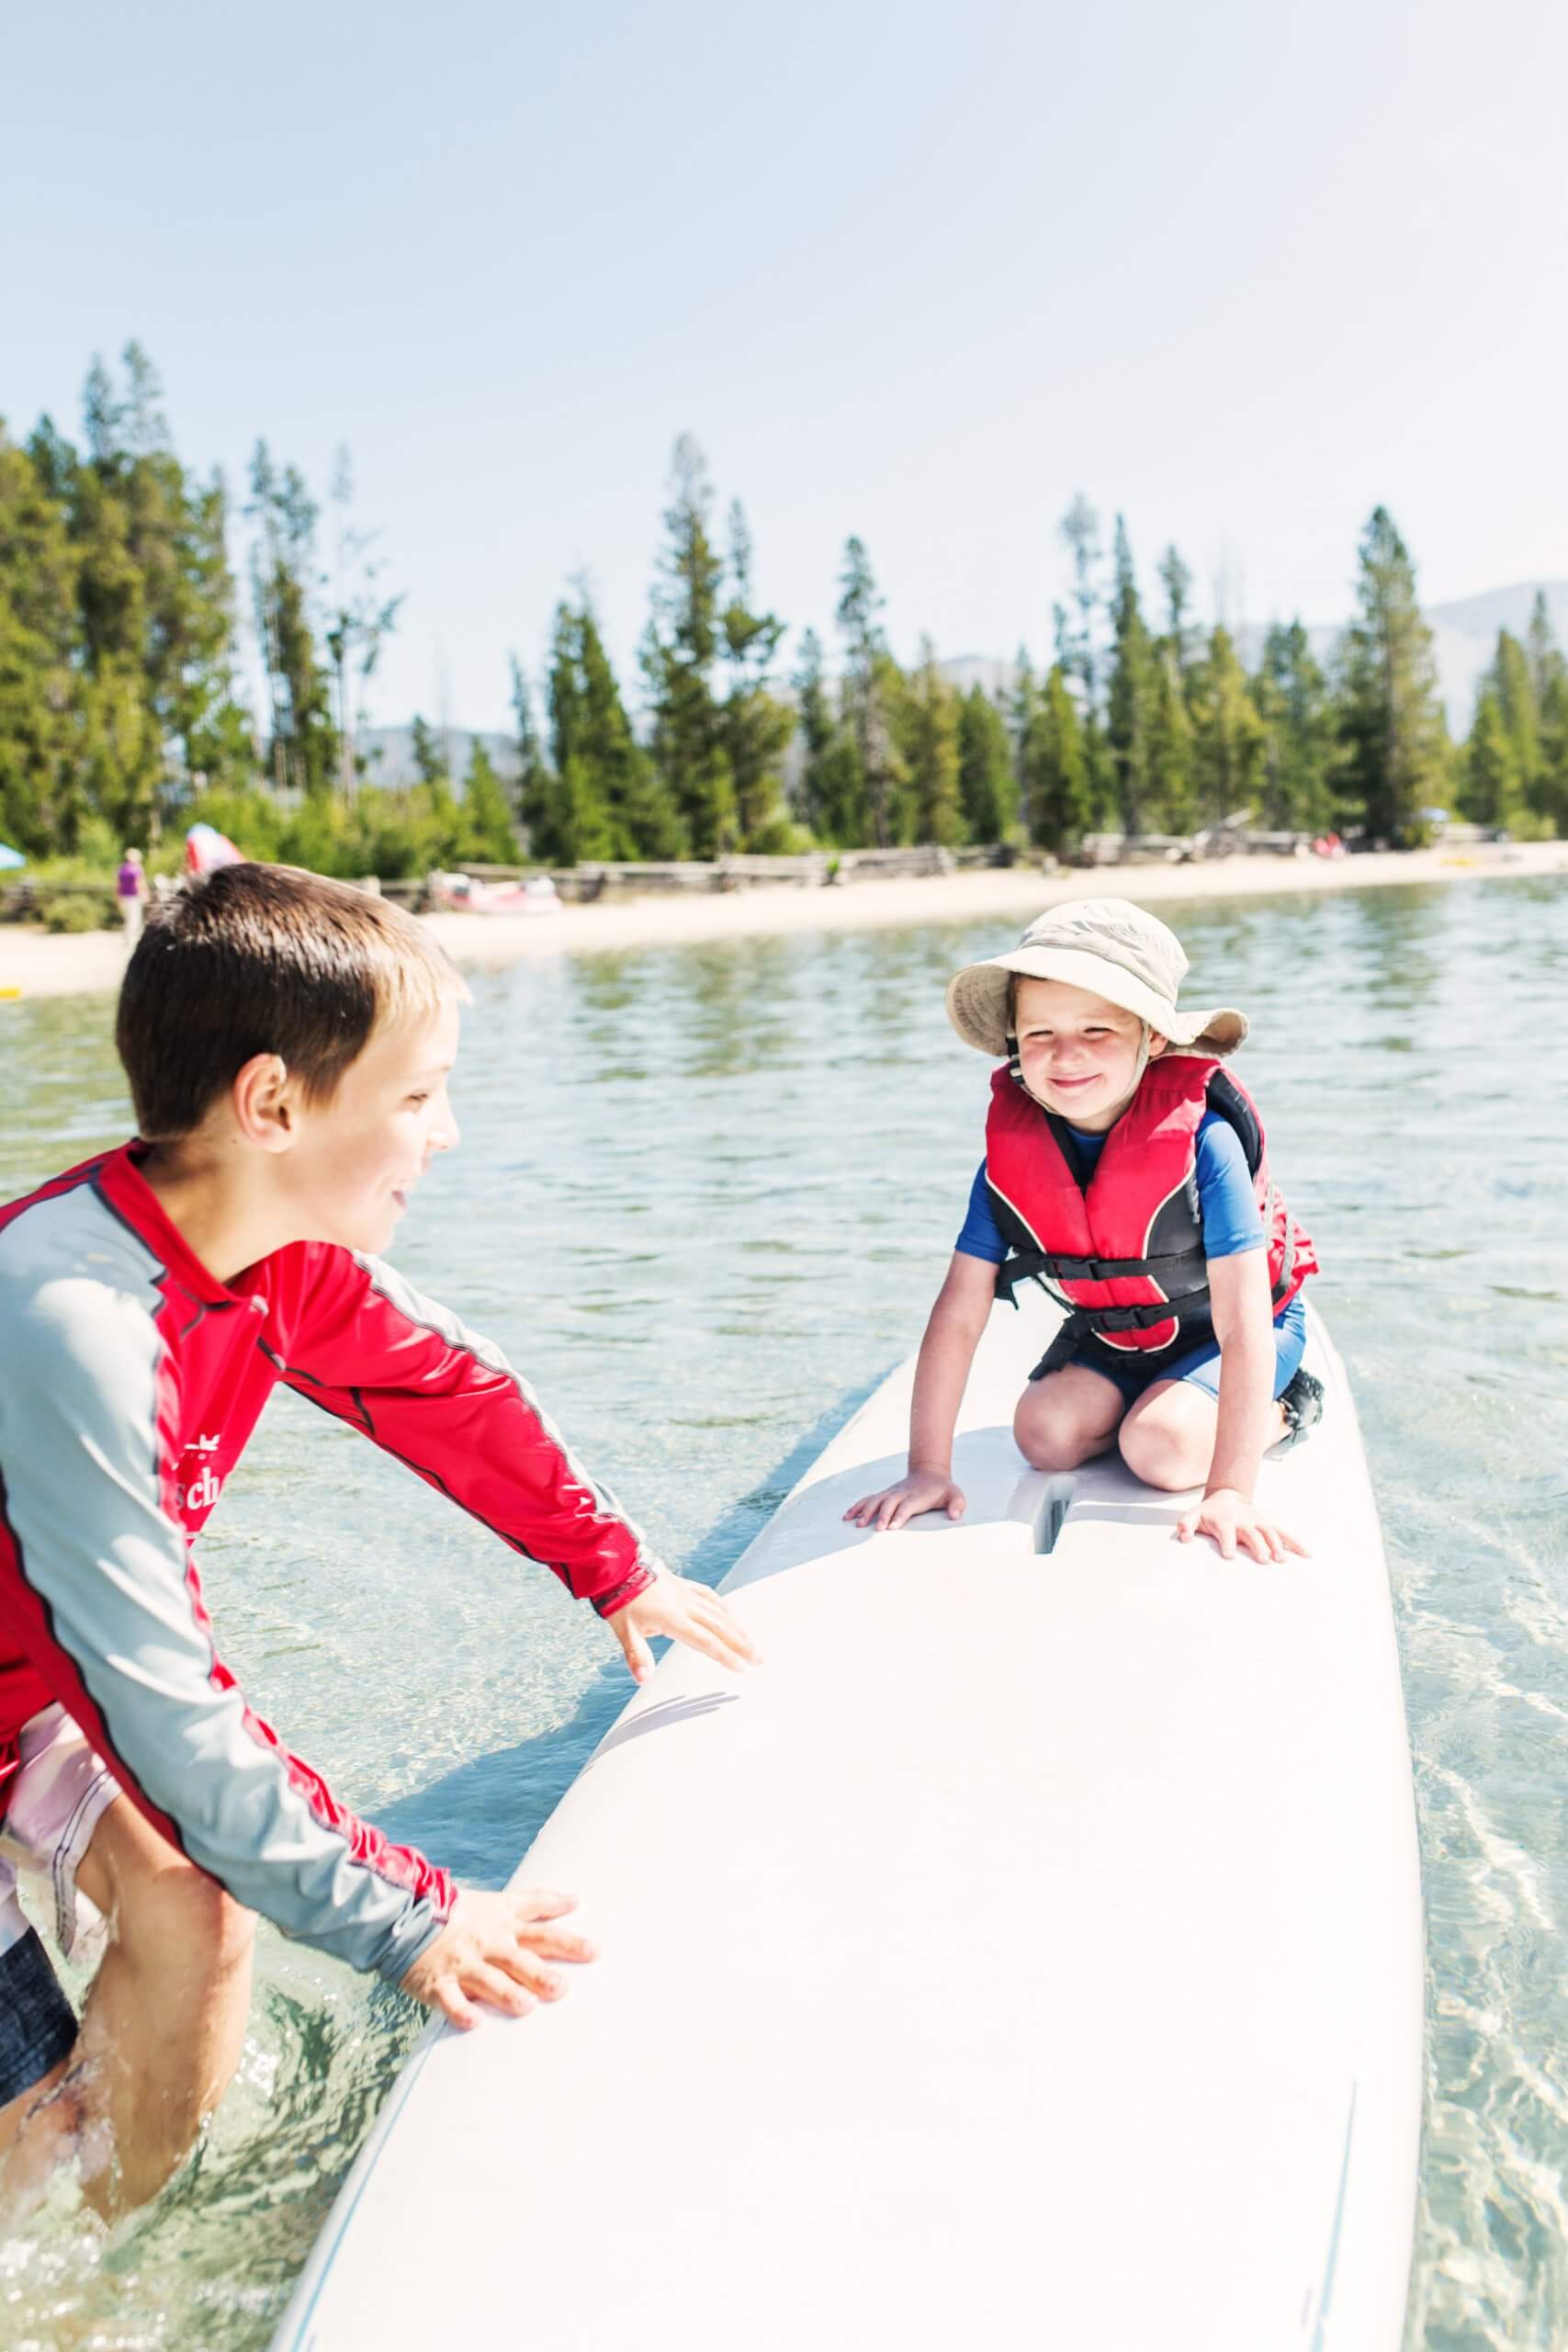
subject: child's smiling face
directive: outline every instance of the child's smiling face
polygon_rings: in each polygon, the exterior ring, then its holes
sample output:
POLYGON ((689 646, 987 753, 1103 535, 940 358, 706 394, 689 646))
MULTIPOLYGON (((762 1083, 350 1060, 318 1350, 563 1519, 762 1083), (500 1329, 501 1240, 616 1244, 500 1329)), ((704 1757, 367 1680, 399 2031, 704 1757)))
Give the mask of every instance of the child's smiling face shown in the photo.
MULTIPOLYGON (((1088 1133, 1108 1129, 1127 1104, 1138 1083, 1144 1025, 1135 1014, 1078 988, 1062 982, 1021 977, 1016 985, 1014 1023, 1024 1084, 1035 1098, 1088 1133)), ((1163 1052, 1167 1039, 1150 1032, 1149 1056, 1163 1052)))

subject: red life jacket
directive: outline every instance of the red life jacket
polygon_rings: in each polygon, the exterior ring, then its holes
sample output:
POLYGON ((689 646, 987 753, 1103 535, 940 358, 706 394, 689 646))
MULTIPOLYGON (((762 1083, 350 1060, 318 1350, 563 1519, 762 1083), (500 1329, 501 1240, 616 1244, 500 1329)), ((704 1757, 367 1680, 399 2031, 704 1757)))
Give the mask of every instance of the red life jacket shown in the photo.
POLYGON ((1115 1351, 1180 1353, 1213 1340, 1196 1171, 1197 1130, 1208 1111, 1224 1115, 1242 1142, 1267 1238, 1269 1280, 1276 1317, 1317 1268, 1315 1252, 1269 1178, 1262 1124, 1251 1097, 1216 1057, 1168 1051, 1149 1063, 1130 1104, 1110 1131, 1091 1174, 1079 1158, 1068 1124, 1029 1096, 1005 1066, 994 1075, 987 1136, 987 1179, 994 1214, 1010 1255, 998 1272, 997 1288, 1011 1300, 1016 1283, 1033 1276, 1071 1312, 1043 1369, 1055 1369, 1089 1334, 1115 1351))

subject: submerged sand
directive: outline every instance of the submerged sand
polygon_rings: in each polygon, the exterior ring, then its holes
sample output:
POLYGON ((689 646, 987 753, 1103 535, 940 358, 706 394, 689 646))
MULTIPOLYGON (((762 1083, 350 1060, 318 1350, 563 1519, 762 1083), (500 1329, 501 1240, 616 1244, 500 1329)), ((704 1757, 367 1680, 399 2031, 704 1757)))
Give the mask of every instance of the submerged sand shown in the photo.
MULTIPOLYGON (((1367 854, 1337 860, 1244 856, 1190 865, 1133 866, 1045 874, 1029 865, 810 888, 779 887, 628 899, 579 906, 536 917, 443 912, 424 918, 457 962, 473 967, 573 953, 702 943, 781 933, 994 921, 1006 928, 1056 900, 1114 894, 1153 904, 1568 873, 1568 842, 1367 854)), ((0 997, 30 997, 117 989, 127 954, 122 937, 111 933, 62 935, 9 924, 0 927, 0 997)))

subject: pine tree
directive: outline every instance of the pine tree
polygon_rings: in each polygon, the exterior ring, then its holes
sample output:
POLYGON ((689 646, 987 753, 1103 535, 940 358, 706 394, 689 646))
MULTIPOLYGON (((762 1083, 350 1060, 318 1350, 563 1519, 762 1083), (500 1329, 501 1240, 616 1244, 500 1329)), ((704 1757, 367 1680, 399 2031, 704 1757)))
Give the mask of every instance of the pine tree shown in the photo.
POLYGON ((1021 644, 1015 660, 1012 682, 1005 696, 1003 707, 1011 752, 1016 802, 1026 826, 1029 792, 1026 773, 1029 749, 1041 712, 1041 690, 1026 647, 1021 644))
POLYGON ((411 754, 419 782, 426 787, 451 784, 446 745, 441 736, 417 712, 410 722, 411 754))
POLYGON ((1509 735, 1517 783, 1514 807, 1510 815, 1493 820, 1503 824, 1516 821, 1523 802, 1533 800, 1538 784, 1540 762, 1537 695, 1531 664, 1524 646, 1506 629, 1500 629, 1490 676, 1497 696, 1502 720, 1509 735))
POLYGON ((681 435, 672 460, 671 503, 664 514, 668 543, 660 559, 652 615, 644 641, 642 659, 653 712, 653 752, 696 856, 712 857, 736 846, 738 826, 733 783, 725 747, 722 712, 715 691, 714 673, 721 640, 720 606, 724 565, 713 543, 710 526, 712 495, 701 450, 692 435, 681 435))
POLYGON ((1143 616, 1124 520, 1117 515, 1114 546, 1113 642, 1108 684, 1106 735, 1120 820, 1124 833, 1133 837, 1151 829, 1151 734, 1157 687, 1156 650, 1143 616))
POLYGON ((95 361, 84 396, 89 458, 77 466, 56 441, 50 464, 68 473, 85 667, 93 683, 87 699, 97 702, 96 772, 120 823, 141 841, 155 818, 157 798, 208 785, 244 788, 253 769, 251 729, 235 685, 234 594, 226 546, 226 496, 220 476, 202 485, 186 475, 171 446, 158 379, 144 350, 132 341, 123 353, 124 390, 119 391, 101 361, 95 361))
POLYGON ((365 714, 355 706, 377 666, 383 643, 395 627, 403 598, 382 596, 378 584, 383 566, 374 552, 378 534, 366 532, 352 526, 353 478, 350 453, 344 446, 336 454, 331 496, 338 517, 333 590, 324 639, 335 679, 342 787, 345 800, 352 800, 358 784, 354 735, 365 714))
POLYGON ((1077 493, 1057 533, 1069 550, 1073 568, 1072 606, 1055 608, 1056 662, 1077 689, 1083 752, 1093 821, 1103 821, 1115 801, 1115 778, 1106 740, 1102 707, 1102 671, 1097 641, 1100 604, 1100 576, 1103 559, 1099 514, 1082 492, 1077 493))
POLYGON ((551 744, 551 773, 531 822, 535 855, 552 865, 570 865, 585 856, 605 861, 612 856, 613 839, 600 786, 589 758, 589 724, 582 672, 581 615, 563 600, 557 606, 547 690, 551 744))
POLYGON ((1548 670, 1540 705, 1541 766, 1537 791, 1536 811, 1547 830, 1560 838, 1568 835, 1568 667, 1559 655, 1556 665, 1548 670))
POLYGON ((1557 645, 1545 591, 1537 589, 1526 634, 1532 686, 1539 710, 1544 703, 1551 678, 1562 669, 1564 657, 1557 645))
POLYGON ((1262 802, 1265 823, 1272 828, 1319 832, 1327 830, 1333 820, 1332 777, 1335 753, 1335 717, 1325 675, 1312 652, 1308 632, 1298 619, 1290 625, 1275 624, 1268 630, 1253 695, 1264 729, 1262 802))
POLYGON ((723 731, 742 845, 764 852, 789 831, 783 804, 781 763, 795 729, 795 716, 770 692, 770 673, 784 627, 775 616, 754 609, 751 538, 739 500, 732 503, 729 521, 729 600, 720 618, 729 681, 723 716, 723 731))
POLYGON ((898 800, 908 775, 894 735, 903 681, 891 658, 877 617, 883 605, 864 544, 853 536, 846 543, 837 617, 846 651, 843 707, 854 739, 870 841, 879 847, 890 846, 897 837, 898 800))
POLYGON ((329 674, 318 657, 313 609, 320 582, 315 547, 316 508, 298 468, 276 469, 265 441, 258 441, 252 461, 250 517, 256 531, 252 551, 252 584, 257 631, 268 683, 271 709, 270 766, 276 788, 330 795, 339 765, 329 674))
POLYGON ((1426 838, 1425 808, 1442 801, 1449 753, 1429 630, 1420 614, 1412 561, 1389 514, 1379 506, 1371 518, 1359 548, 1359 619, 1345 633, 1338 662, 1338 704, 1345 793, 1371 837, 1405 846, 1426 838))
POLYGON ((1568 831, 1568 661, 1557 644, 1545 595, 1537 591, 1527 637, 1538 724, 1538 759, 1530 799, 1533 815, 1545 831, 1560 837, 1568 831))
POLYGON ((685 838, 680 817, 664 781, 635 737, 591 603, 584 594, 576 617, 579 673, 578 719, 582 765, 594 798, 603 809, 609 857, 616 861, 667 860, 684 854, 685 838))
POLYGON ((461 808, 461 856, 480 864, 509 865, 516 860, 518 848, 512 810, 504 786, 482 741, 477 737, 473 740, 461 808))
POLYGON ((1064 666, 1058 662, 1048 673, 1024 750, 1024 814, 1032 841, 1060 856, 1076 846, 1092 822, 1093 800, 1082 723, 1064 666))
POLYGON ((575 755, 568 759, 552 786, 547 831, 552 845, 547 854, 549 862, 565 865, 606 862, 611 856, 614 846, 604 806, 583 761, 575 755))
POLYGON ((1148 729, 1148 797, 1152 830, 1178 835, 1191 832, 1197 822, 1192 722, 1174 640, 1165 638, 1156 648, 1152 698, 1148 729))
POLYGON ((977 843, 1000 843, 1011 835, 1018 817, 1018 785, 1007 725, 995 702, 976 682, 961 704, 959 729, 959 797, 967 839, 977 843))
POLYGON ((1495 683, 1487 683, 1479 695, 1468 742, 1460 765, 1459 806, 1463 816, 1486 829, 1507 827, 1515 820, 1524 790, 1517 744, 1495 683))
POLYGON ((960 799, 959 699, 941 673, 930 638, 922 640, 920 664, 907 684, 903 711, 903 751, 908 773, 908 830, 913 842, 954 847, 965 837, 960 799))
POLYGON ((1212 633, 1205 657, 1193 672, 1193 776, 1201 820, 1209 824, 1253 813, 1261 787, 1264 766, 1265 732, 1230 635, 1218 626, 1212 633))
POLYGON ((74 660, 76 639, 75 570, 64 500, 0 426, 0 839, 33 856, 74 850, 88 812, 81 752, 80 681, 74 660))
POLYGON ((1188 617, 1191 608, 1192 574, 1174 545, 1169 545, 1159 561, 1158 573, 1167 596, 1166 636, 1183 692, 1194 657, 1193 634, 1188 617))
POLYGON ((511 657, 512 702, 516 722, 516 745, 518 760, 517 812, 525 835, 529 856, 544 854, 535 849, 535 830, 544 817, 547 791, 553 778, 544 755, 536 716, 532 691, 523 668, 514 655, 511 657))
POLYGON ((545 806, 556 811, 558 834, 561 827, 560 810, 569 808, 571 836, 596 844, 581 854, 620 862, 682 855, 686 839, 674 803, 663 778, 634 736, 585 587, 577 605, 558 605, 548 691, 555 779, 545 787, 545 806), (563 797, 561 785, 571 768, 571 791, 563 797))
POLYGON ((838 709, 826 679, 820 640, 809 628, 802 637, 799 662, 794 681, 803 752, 795 810, 801 823, 818 842, 835 848, 858 847, 868 840, 863 776, 850 714, 838 709))

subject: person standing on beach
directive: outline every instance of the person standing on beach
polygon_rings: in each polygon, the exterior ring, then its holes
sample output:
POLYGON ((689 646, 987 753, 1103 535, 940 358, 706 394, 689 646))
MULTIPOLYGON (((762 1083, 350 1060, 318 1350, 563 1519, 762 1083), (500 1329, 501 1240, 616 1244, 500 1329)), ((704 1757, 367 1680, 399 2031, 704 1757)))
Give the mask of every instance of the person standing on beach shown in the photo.
POLYGON ((181 2163, 235 2070, 248 2014, 254 1917, 407 1992, 460 2029, 561 1996, 559 1963, 592 1960, 592 1946, 558 1924, 573 1900, 544 1890, 460 1892, 443 1869, 356 1817, 253 1709, 218 1650, 192 1548, 278 1382, 365 1435, 596 1610, 639 1683, 652 1671, 650 1638, 671 1638, 733 1669, 755 1660, 751 1640, 724 1600, 670 1570, 574 1455, 501 1351, 409 1284, 380 1257, 430 1162, 458 1141, 447 1092, 465 987, 431 934, 388 901, 306 873, 242 862, 189 883, 156 910, 127 968, 116 1026, 140 1133, 0 1211, 0 2207, 25 2207, 62 2159, 75 2159, 86 2195, 107 2214, 145 2201, 181 2163), (73 1952, 105 1922, 109 1939, 79 2023, 15 1896, 17 1868, 38 1874, 59 1946, 73 1952))
POLYGON ((117 876, 117 898, 122 920, 128 948, 133 951, 141 934, 148 890, 141 849, 132 846, 126 849, 117 876))

